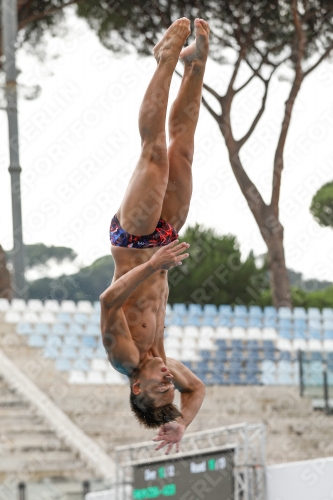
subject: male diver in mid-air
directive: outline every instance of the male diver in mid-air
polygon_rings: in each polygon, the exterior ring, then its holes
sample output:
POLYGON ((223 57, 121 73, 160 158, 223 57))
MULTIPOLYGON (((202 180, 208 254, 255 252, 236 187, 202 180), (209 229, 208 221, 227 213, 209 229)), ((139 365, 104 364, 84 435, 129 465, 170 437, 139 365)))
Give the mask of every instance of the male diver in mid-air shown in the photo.
POLYGON ((111 286, 101 294, 101 328, 104 346, 113 367, 119 372, 128 376, 130 383, 130 400, 131 408, 140 423, 149 428, 160 428, 155 441, 160 441, 156 449, 167 446, 166 453, 170 452, 175 443, 177 452, 184 432, 198 412, 204 397, 204 384, 186 367, 179 361, 166 357, 164 349, 164 324, 168 294, 167 270, 182 264, 187 255, 188 243, 178 243, 178 232, 184 224, 188 213, 192 191, 192 174, 191 170, 194 148, 194 136, 199 114, 203 80, 209 45, 209 26, 203 19, 195 19, 195 41, 184 49, 184 44, 190 33, 190 21, 184 17, 174 22, 154 49, 157 67, 147 89, 140 109, 139 124, 142 146, 141 156, 132 176, 120 207, 111 223, 110 236, 115 267, 114 277, 111 286), (169 145, 166 144, 165 123, 170 84, 179 57, 185 66, 179 92, 171 108, 169 119, 169 145), (180 412, 173 402, 176 387, 181 393, 181 407, 180 412))

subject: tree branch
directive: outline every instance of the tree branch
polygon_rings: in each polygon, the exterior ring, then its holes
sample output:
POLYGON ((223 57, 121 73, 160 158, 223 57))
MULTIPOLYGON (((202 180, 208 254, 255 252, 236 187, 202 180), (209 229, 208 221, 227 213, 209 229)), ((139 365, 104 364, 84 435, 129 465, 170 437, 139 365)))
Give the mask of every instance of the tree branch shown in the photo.
POLYGON ((328 56, 333 48, 333 42, 325 51, 315 64, 305 72, 303 74, 304 78, 305 77, 310 73, 317 67, 318 67, 323 60, 328 56))
POLYGON ((295 101, 301 86, 304 76, 303 76, 301 64, 304 56, 306 39, 302 27, 297 8, 297 0, 292 0, 292 9, 295 27, 295 41, 296 47, 293 55, 296 57, 295 68, 295 77, 287 100, 285 104, 285 111, 274 159, 273 181, 271 201, 270 205, 275 215, 278 216, 279 210, 279 200, 281 184, 281 176, 284 165, 283 153, 288 132, 290 125, 291 117, 295 101))
POLYGON ((265 90, 262 99, 261 107, 260 108, 251 125, 248 130, 242 138, 236 141, 239 151, 246 141, 247 141, 254 131, 259 121, 265 110, 265 108, 268 92, 269 83, 271 78, 271 75, 270 78, 264 83, 265 87, 265 90))
POLYGON ((34 14, 27 18, 19 22, 18 29, 22 29, 30 23, 34 22, 41 19, 54 14, 73 4, 77 4, 85 0, 69 0, 66 4, 61 6, 55 7, 46 11, 41 12, 37 14, 34 14))
POLYGON ((219 123, 221 118, 221 115, 217 114, 211 107, 203 96, 202 95, 201 99, 204 106, 215 119, 219 125, 219 123))

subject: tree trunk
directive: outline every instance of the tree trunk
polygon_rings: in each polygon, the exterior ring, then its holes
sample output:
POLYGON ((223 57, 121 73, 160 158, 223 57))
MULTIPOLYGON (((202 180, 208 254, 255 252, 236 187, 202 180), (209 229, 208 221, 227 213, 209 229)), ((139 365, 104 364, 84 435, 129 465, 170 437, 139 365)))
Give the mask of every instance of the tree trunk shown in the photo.
POLYGON ((9 300, 13 299, 12 298, 12 295, 11 278, 9 270, 7 269, 6 262, 6 257, 1 245, 0 246, 0 298, 5 298, 9 300))
POLYGON ((283 235, 284 231, 283 226, 279 223, 278 229, 274 231, 266 229, 268 227, 260 227, 260 230, 268 249, 268 258, 272 290, 272 296, 274 307, 292 307, 290 285, 288 273, 286 266, 283 239, 283 235))

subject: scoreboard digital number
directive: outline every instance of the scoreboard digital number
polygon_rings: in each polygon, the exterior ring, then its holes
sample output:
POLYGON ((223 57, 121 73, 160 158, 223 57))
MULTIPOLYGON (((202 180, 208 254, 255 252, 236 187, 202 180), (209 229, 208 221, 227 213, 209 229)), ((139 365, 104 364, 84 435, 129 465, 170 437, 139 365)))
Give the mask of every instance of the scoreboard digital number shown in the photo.
POLYGON ((234 449, 229 448, 195 454, 184 454, 178 458, 137 464, 133 467, 134 471, 134 476, 132 496, 133 500, 161 499, 188 500, 234 500, 234 480, 233 476, 234 456, 234 449))

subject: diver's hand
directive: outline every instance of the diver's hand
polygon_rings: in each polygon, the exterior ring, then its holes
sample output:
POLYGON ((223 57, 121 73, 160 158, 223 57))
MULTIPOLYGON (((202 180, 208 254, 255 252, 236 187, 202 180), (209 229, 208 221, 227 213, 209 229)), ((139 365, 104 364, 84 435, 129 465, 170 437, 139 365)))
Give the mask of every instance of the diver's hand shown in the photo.
POLYGON ((182 261, 190 255, 187 253, 181 253, 188 249, 190 245, 184 242, 180 244, 178 240, 175 240, 167 245, 162 247, 155 253, 154 253, 148 263, 156 270, 168 270, 172 268, 182 264, 182 261))
POLYGON ((174 444, 176 447, 176 451, 178 454, 180 447, 180 442, 182 438, 186 428, 185 426, 177 422, 171 422, 163 425, 159 430, 157 437, 152 440, 158 443, 160 440, 160 444, 154 450, 158 450, 167 445, 166 454, 168 456, 174 444))

